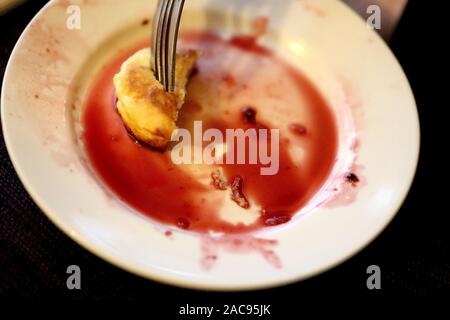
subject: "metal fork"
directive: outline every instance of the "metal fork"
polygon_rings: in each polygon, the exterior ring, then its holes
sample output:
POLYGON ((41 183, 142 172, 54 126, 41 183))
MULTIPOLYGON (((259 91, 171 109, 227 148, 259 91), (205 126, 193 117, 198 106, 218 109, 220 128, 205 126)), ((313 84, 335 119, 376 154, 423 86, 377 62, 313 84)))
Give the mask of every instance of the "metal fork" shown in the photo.
POLYGON ((176 51, 179 27, 182 11, 184 6, 185 0, 159 0, 155 16, 153 20, 152 51, 152 60, 151 64, 156 78, 164 87, 167 92, 173 92, 175 88, 175 77, 176 51))

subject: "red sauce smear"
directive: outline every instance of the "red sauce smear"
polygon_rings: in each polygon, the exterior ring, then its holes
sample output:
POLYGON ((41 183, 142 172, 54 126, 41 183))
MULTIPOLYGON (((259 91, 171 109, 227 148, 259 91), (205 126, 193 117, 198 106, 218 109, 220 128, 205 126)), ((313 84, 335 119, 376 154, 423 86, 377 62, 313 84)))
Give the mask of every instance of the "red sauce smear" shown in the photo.
POLYGON ((206 237, 202 239, 202 252, 201 265, 206 270, 212 269, 219 259, 219 255, 220 251, 238 254, 252 253, 254 252, 258 253, 271 265, 276 269, 281 269, 282 264, 280 259, 274 250, 274 248, 277 244, 276 240, 249 237, 235 236, 226 236, 216 239, 214 238, 206 237))
MULTIPOLYGON (((223 195, 225 185, 220 187, 202 184, 189 174, 172 163, 169 152, 158 152, 137 143, 129 137, 120 117, 114 108, 115 96, 112 79, 126 59, 144 45, 131 49, 107 64, 102 70, 92 85, 86 104, 83 118, 85 147, 93 167, 104 183, 126 204, 159 222, 191 231, 203 233, 210 231, 230 233, 243 233, 288 222, 296 212, 304 206, 319 189, 327 178, 335 161, 337 145, 337 131, 334 116, 321 96, 312 84, 296 70, 277 57, 269 50, 259 45, 253 37, 236 37, 228 41, 210 33, 186 33, 180 38, 194 49, 201 49, 203 54, 198 63, 197 70, 189 84, 186 104, 182 110, 179 126, 184 127, 188 120, 203 120, 203 129, 217 128, 223 131, 227 128, 270 128, 270 123, 262 123, 257 119, 264 109, 264 105, 256 105, 244 111, 244 122, 242 111, 246 106, 240 105, 237 110, 226 110, 218 114, 207 110, 215 105, 200 105, 196 98, 199 95, 211 95, 211 101, 217 100, 217 93, 221 86, 246 89, 246 84, 242 85, 230 75, 214 76, 219 72, 217 64, 210 61, 227 57, 227 50, 240 50, 244 53, 263 57, 283 67, 285 71, 284 75, 305 95, 313 111, 315 127, 308 127, 308 132, 313 131, 307 150, 311 161, 299 167, 291 158, 287 141, 280 136, 280 165, 278 174, 271 176, 260 176, 260 165, 222 165, 223 175, 232 187, 235 181, 235 197, 247 207, 247 201, 261 209, 261 218, 251 225, 231 224, 220 218, 218 213, 223 203, 217 200, 217 194, 223 195), (243 181, 236 182, 236 176, 243 181)), ((244 89, 238 94, 246 94, 244 89)))

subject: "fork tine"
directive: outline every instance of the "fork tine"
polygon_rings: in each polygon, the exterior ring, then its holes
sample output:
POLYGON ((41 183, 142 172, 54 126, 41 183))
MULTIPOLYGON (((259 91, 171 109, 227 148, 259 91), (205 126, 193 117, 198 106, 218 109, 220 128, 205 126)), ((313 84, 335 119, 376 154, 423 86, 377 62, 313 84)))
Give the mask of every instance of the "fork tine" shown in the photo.
POLYGON ((163 71, 162 76, 162 83, 166 91, 169 91, 169 48, 170 40, 169 33, 172 22, 172 15, 174 7, 175 0, 168 0, 166 10, 163 21, 162 40, 161 56, 162 68, 163 71))
POLYGON ((152 65, 155 77, 159 82, 163 84, 165 90, 169 92, 173 92, 175 88, 176 49, 180 20, 185 0, 159 0, 153 24, 152 55, 152 65))
POLYGON ((157 29, 156 34, 157 32, 156 43, 156 51, 155 49, 156 55, 156 68, 155 75, 157 75, 156 79, 161 83, 163 79, 164 68, 162 63, 163 59, 163 37, 164 33, 163 32, 164 22, 167 14, 167 10, 168 0, 161 0, 161 10, 160 14, 157 18, 157 29))
POLYGON ((169 33, 168 61, 168 88, 170 92, 173 92, 175 88, 175 83, 176 61, 176 53, 178 34, 181 17, 182 11, 184 6, 185 0, 175 0, 174 6, 174 10, 171 19, 171 23, 169 33))
POLYGON ((159 70, 160 59, 158 47, 158 43, 160 38, 160 36, 158 32, 159 21, 162 13, 163 7, 165 0, 159 0, 157 6, 153 21, 152 34, 152 47, 151 45, 152 53, 152 59, 151 63, 155 76, 155 78, 159 80, 159 74, 158 70, 159 70))

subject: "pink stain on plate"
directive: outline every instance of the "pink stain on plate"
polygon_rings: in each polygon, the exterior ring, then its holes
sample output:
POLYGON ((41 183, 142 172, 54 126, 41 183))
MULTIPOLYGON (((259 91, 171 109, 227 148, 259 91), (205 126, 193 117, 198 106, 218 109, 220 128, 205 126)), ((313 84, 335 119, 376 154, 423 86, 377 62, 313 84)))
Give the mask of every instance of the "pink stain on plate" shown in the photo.
POLYGON ((203 238, 201 246, 202 251, 201 264, 205 270, 211 270, 219 259, 220 251, 236 254, 241 254, 258 253, 271 265, 276 269, 280 269, 282 266, 280 259, 274 250, 274 247, 278 244, 277 240, 257 238, 252 236, 222 236, 224 237, 217 238, 207 237, 203 238))
POLYGON ((322 9, 317 7, 311 3, 305 2, 306 1, 301 1, 301 3, 303 6, 304 10, 312 13, 317 16, 322 18, 326 16, 326 12, 322 9))
POLYGON ((363 174, 362 175, 363 167, 360 165, 354 164, 348 171, 342 174, 337 182, 333 187, 333 195, 321 206, 328 208, 335 208, 349 205, 355 202, 359 193, 361 189, 367 185, 367 180, 363 174))

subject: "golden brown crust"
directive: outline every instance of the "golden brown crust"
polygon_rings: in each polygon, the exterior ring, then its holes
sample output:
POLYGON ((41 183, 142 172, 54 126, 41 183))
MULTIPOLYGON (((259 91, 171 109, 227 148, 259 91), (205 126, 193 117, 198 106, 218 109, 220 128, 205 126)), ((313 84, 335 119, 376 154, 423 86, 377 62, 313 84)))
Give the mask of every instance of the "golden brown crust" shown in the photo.
POLYGON ((132 133, 136 139, 159 149, 165 149, 171 138, 172 133, 176 128, 176 122, 178 118, 178 113, 183 104, 186 93, 185 88, 190 74, 198 57, 198 53, 194 51, 188 51, 177 55, 176 76, 176 85, 174 93, 167 93, 161 84, 156 80, 150 67, 150 49, 143 49, 132 56, 123 64, 120 72, 114 78, 116 93, 118 99, 117 108, 121 116, 128 131, 132 133))
POLYGON ((140 98, 148 99, 147 103, 151 104, 161 112, 165 113, 172 118, 175 118, 178 107, 179 97, 173 93, 168 93, 161 87, 155 85, 155 80, 150 69, 140 65, 134 66, 127 69, 125 78, 125 87, 129 89, 128 94, 140 98))

